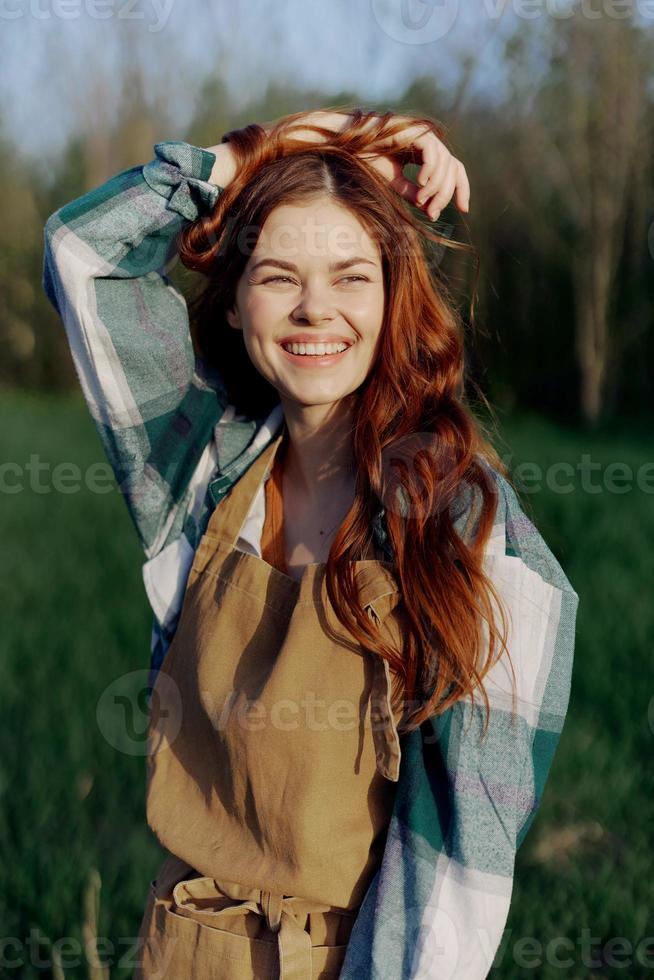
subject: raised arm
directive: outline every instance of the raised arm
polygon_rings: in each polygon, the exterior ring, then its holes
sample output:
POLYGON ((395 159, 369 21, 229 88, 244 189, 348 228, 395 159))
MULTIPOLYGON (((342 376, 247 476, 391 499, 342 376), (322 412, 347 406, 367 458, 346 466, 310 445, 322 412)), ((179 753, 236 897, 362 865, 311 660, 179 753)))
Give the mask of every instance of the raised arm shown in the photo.
POLYGON ((226 405, 221 377, 194 357, 185 300, 166 274, 176 256, 176 237, 185 225, 211 209, 222 189, 234 177, 234 164, 228 143, 204 149, 174 139, 155 144, 153 161, 123 171, 91 191, 55 211, 45 223, 43 289, 63 321, 78 378, 105 451, 147 556, 157 552, 176 518, 190 476, 226 405))
MULTIPOLYGON (((119 173, 100 186, 54 212, 45 223, 43 288, 63 321, 83 393, 148 560, 181 533, 191 478, 226 404, 226 392, 219 373, 194 356, 185 301, 165 273, 176 256, 177 236, 186 224, 211 211, 220 192, 236 176, 238 161, 228 142, 203 149, 176 139, 156 143, 154 160, 119 173)), ((467 204, 465 173, 432 133, 414 136, 426 152, 421 170, 424 187, 397 176, 398 163, 387 160, 383 153, 407 150, 403 141, 414 139, 409 117, 396 117, 403 134, 379 145, 382 156, 370 158, 401 195, 417 203, 418 193, 426 199, 418 205, 427 210, 447 201, 456 187, 459 207, 467 204)), ((350 125, 353 116, 345 112, 323 110, 295 114, 261 125, 268 133, 280 124, 298 123, 293 135, 306 142, 320 142, 350 125), (302 128, 307 124, 320 126, 324 133, 302 128)))

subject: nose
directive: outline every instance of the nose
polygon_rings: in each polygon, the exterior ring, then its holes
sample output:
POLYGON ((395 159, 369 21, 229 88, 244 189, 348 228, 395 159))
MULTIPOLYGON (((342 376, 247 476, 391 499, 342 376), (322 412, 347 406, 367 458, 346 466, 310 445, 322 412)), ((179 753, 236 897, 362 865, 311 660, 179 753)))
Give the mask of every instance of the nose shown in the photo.
POLYGON ((302 290, 300 300, 292 313, 292 320, 297 321, 316 323, 333 319, 335 315, 332 299, 329 292, 329 288, 319 283, 305 284, 302 290))

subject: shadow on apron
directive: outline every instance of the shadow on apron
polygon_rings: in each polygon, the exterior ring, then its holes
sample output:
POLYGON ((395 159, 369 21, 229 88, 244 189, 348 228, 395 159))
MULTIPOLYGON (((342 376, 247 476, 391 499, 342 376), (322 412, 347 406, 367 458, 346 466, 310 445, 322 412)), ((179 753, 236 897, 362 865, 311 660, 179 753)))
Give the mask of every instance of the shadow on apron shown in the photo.
MULTIPOLYGON (((402 705, 392 705, 389 661, 362 647, 343 631, 327 595, 324 563, 309 564, 298 582, 257 556, 237 549, 238 535, 284 435, 271 442, 213 513, 193 558, 178 626, 154 687, 149 733, 147 822, 168 855, 151 887, 140 931, 136 980, 308 980, 339 977, 357 911, 382 856, 399 774, 401 754, 397 721, 402 705), (263 726, 246 724, 252 704, 263 714, 263 726), (301 716, 316 695, 323 714, 301 716), (278 714, 280 706, 296 709, 291 722, 278 714)), ((402 639, 400 595, 392 564, 381 559, 362 559, 352 563, 361 605, 390 640, 402 639)))

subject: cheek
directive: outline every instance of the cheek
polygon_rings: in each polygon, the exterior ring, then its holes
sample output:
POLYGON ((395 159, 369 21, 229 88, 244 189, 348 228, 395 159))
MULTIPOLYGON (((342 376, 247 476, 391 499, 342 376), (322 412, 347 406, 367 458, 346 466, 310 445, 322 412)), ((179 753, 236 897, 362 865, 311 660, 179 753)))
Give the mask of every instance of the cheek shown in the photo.
POLYGON ((270 294, 253 295, 243 306, 250 333, 254 337, 263 340, 276 325, 279 320, 287 314, 287 306, 281 298, 270 294))
POLYGON ((349 306, 349 310, 355 322, 359 323, 362 331, 374 338, 379 332, 383 322, 385 305, 383 292, 359 297, 353 297, 349 306))
POLYGON ((260 321, 266 310, 269 308, 270 304, 262 294, 253 294, 248 297, 243 305, 243 308, 247 317, 250 322, 256 322, 260 321))

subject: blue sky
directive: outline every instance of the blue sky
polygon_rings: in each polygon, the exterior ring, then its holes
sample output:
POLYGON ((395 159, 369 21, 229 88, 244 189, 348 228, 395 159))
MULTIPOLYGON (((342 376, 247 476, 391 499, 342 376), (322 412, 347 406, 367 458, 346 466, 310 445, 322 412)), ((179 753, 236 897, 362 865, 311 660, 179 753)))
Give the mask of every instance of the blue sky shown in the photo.
POLYGON ((500 84, 497 70, 499 42, 508 25, 492 12, 500 9, 490 0, 484 13, 468 0, 337 0, 315 4, 304 0, 222 0, 0 0, 0 84, 3 125, 28 154, 56 153, 71 130, 84 127, 85 118, 107 118, 111 111, 111 91, 120 78, 122 56, 142 64, 153 93, 166 101, 174 128, 190 112, 200 76, 216 67, 222 72, 236 98, 242 103, 262 92, 270 81, 289 81, 334 92, 353 87, 364 101, 396 98, 415 75, 430 73, 447 85, 456 84, 463 53, 475 52, 479 60, 472 91, 485 92, 500 84), (93 89, 104 79, 104 103, 93 89))

